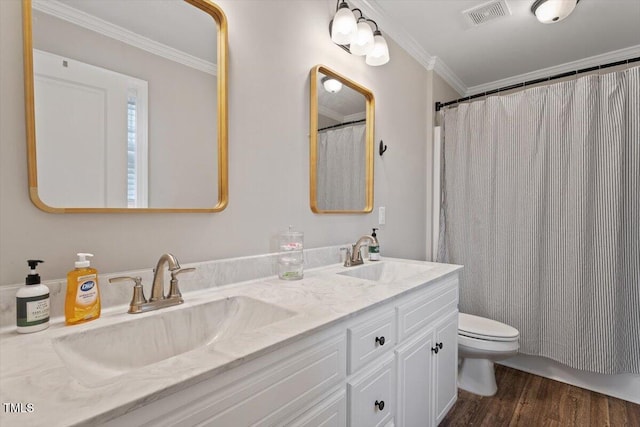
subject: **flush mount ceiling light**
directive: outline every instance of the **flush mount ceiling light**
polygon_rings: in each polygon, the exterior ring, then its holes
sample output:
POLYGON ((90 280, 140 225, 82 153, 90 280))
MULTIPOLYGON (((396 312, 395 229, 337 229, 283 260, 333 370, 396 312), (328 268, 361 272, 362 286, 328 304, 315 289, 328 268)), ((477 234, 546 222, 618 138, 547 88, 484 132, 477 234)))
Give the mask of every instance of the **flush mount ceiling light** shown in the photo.
POLYGON ((342 88, 343 84, 339 81, 330 77, 326 76, 321 79, 321 82, 325 90, 330 93, 335 93, 339 92, 342 88))
POLYGON ((332 41, 337 44, 351 54, 359 56, 366 56, 365 62, 369 65, 377 66, 386 64, 389 60, 389 52, 387 43, 378 27, 376 22, 365 17, 360 9, 356 8, 350 10, 346 1, 342 0, 337 0, 336 7, 336 12, 329 28, 332 41), (356 19, 354 12, 358 12, 360 16, 356 19), (372 27, 371 24, 375 25, 375 31, 372 27))
POLYGON ((531 8, 532 13, 535 15, 540 22, 545 24, 554 23, 561 21, 571 14, 580 0, 536 0, 533 4, 531 8))

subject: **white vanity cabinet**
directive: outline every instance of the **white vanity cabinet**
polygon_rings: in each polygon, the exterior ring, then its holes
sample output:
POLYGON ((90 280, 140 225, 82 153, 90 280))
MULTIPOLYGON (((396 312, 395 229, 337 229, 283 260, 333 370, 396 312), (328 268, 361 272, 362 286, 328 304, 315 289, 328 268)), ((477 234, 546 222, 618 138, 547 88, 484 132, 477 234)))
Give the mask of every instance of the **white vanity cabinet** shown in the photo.
POLYGON ((456 273, 387 301, 371 309, 223 372, 110 421, 107 425, 190 426, 241 427, 245 426, 346 427, 417 427, 437 425, 456 400, 457 358, 458 281, 456 273))
POLYGON ((398 403, 397 425, 410 427, 417 426, 434 426, 439 423, 456 401, 457 395, 457 373, 458 357, 457 353, 458 311, 458 286, 457 278, 451 278, 437 284, 418 294, 408 302, 397 306, 400 344, 395 351, 398 363, 398 403))

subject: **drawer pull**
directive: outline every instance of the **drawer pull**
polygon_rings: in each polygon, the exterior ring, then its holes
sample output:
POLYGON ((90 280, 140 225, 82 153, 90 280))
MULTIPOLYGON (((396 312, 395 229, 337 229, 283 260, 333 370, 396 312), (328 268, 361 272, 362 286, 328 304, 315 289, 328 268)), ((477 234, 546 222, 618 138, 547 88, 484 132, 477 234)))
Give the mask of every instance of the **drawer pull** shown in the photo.
POLYGON ((375 338, 375 342, 382 346, 385 344, 385 337, 383 336, 379 337, 377 337, 375 338))
POLYGON ((385 404, 383 400, 378 401, 376 400, 374 405, 378 408, 378 410, 382 411, 384 408, 385 404))

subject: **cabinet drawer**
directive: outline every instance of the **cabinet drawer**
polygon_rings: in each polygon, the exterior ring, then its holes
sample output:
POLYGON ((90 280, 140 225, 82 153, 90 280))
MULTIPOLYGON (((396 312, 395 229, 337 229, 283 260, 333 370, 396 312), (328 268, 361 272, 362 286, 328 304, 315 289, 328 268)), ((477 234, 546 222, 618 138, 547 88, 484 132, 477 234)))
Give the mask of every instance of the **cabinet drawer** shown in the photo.
POLYGON ((393 421, 395 406, 395 379, 394 358, 391 354, 379 367, 372 371, 355 378, 348 383, 349 413, 350 427, 373 427, 384 426, 393 421))
POLYGON ((366 364, 393 347, 396 341, 395 312, 390 309, 373 318, 349 328, 348 329, 348 334, 349 373, 353 373, 366 364))
POLYGON ((416 332, 421 331, 445 312, 457 308, 458 300, 457 278, 451 278, 437 289, 418 297, 411 301, 397 307, 399 327, 399 340, 401 341, 416 332))
POLYGON ((316 403, 302 415, 298 417, 292 422, 286 424, 287 427, 346 427, 346 410, 347 400, 344 385, 341 390, 324 399, 316 403))

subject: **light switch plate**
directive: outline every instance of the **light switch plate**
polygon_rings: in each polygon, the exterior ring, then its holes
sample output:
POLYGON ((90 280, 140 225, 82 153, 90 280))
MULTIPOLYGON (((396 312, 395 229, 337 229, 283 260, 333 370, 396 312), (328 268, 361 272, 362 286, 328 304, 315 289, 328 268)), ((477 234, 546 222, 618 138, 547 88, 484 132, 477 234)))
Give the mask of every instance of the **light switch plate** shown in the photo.
POLYGON ((379 207, 379 225, 384 225, 386 221, 386 208, 384 207, 379 207))

